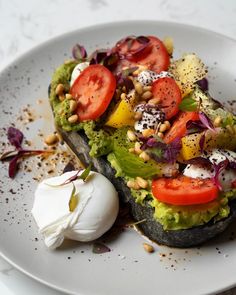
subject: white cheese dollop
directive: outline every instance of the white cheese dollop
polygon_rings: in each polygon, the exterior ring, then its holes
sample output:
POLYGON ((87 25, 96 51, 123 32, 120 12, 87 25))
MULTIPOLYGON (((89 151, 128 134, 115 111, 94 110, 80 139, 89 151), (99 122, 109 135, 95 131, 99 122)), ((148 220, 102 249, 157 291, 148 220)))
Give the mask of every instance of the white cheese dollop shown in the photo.
POLYGON ((135 107, 134 111, 142 113, 142 116, 140 120, 136 121, 134 127, 136 131, 141 133, 143 130, 148 129, 156 129, 159 123, 160 123, 164 122, 165 118, 165 114, 159 109, 154 105, 148 104, 140 104, 135 107))
POLYGON ((86 182, 78 179, 63 186, 55 186, 61 184, 76 174, 76 171, 71 171, 60 176, 47 179, 41 182, 38 186, 35 192, 35 198, 32 210, 33 216, 39 228, 39 232, 44 236, 46 246, 52 249, 59 247, 66 238, 84 242, 95 240, 101 236, 111 228, 118 214, 119 206, 118 194, 113 185, 108 179, 101 174, 95 172, 91 172, 86 182), (74 194, 78 199, 78 204, 71 213, 69 205, 74 185, 74 194))
MULTIPOLYGON (((183 174, 186 176, 194 178, 202 178, 200 179, 210 178, 214 176, 214 169, 209 169, 201 165, 191 164, 190 164, 184 169, 183 174)), ((213 150, 206 153, 205 153, 204 157, 209 159, 211 163, 219 164, 220 162, 225 160, 226 158, 230 161, 236 161, 236 153, 232 151, 227 150, 213 149, 213 150)), ((236 171, 228 168, 226 169, 220 173, 219 177, 219 181, 224 191, 225 190, 231 189, 232 181, 236 179, 236 171)))
POLYGON ((165 71, 163 71, 158 74, 157 73, 150 70, 145 70, 140 73, 139 74, 137 78, 138 82, 139 82, 143 85, 141 86, 148 86, 152 84, 155 81, 161 78, 168 77, 173 77, 169 72, 165 71))
POLYGON ((81 62, 83 63, 79 63, 78 66, 77 64, 73 71, 71 75, 70 87, 71 86, 72 86, 75 81, 81 73, 83 70, 89 66, 89 62, 81 62))

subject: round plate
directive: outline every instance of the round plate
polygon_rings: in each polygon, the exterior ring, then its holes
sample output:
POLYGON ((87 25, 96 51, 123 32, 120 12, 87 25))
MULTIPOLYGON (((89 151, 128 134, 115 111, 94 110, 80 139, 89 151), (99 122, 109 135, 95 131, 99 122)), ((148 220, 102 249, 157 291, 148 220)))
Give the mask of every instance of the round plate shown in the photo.
MULTIPOLYGON (((155 245, 155 252, 151 254, 145 252, 142 245, 144 238, 134 231, 128 229, 106 242, 112 252, 101 254, 93 254, 91 244, 65 243, 63 247, 55 251, 47 250, 38 234, 36 226, 30 212, 37 183, 35 179, 38 172, 44 178, 47 166, 42 171, 39 163, 34 159, 21 165, 21 170, 13 181, 7 177, 7 163, 1 164, 0 177, 1 194, 0 203, 0 251, 2 256, 23 272, 43 283, 71 294, 142 294, 146 293, 153 294, 157 292, 161 294, 210 294, 234 286, 236 282, 236 242, 233 229, 235 225, 230 228, 220 237, 211 241, 200 248, 178 249, 155 245)), ((175 48, 174 56, 179 57, 186 52, 196 52, 209 67, 210 92, 213 97, 224 101, 234 99, 236 92, 236 42, 224 36, 205 30, 179 24, 149 21, 137 21, 107 24, 75 31, 52 40, 32 50, 17 60, 1 73, 0 78, 1 130, 1 150, 4 150, 6 128, 14 123, 24 131, 25 138, 30 141, 33 147, 38 148, 42 147, 42 139, 39 133, 49 133, 53 128, 53 124, 50 118, 50 108, 47 102, 47 90, 54 69, 71 56, 71 49, 75 43, 83 44, 89 53, 96 48, 105 48, 113 44, 122 37, 132 34, 141 35, 155 35, 159 37, 173 36, 175 48), (25 120, 30 122, 25 125, 25 120)))

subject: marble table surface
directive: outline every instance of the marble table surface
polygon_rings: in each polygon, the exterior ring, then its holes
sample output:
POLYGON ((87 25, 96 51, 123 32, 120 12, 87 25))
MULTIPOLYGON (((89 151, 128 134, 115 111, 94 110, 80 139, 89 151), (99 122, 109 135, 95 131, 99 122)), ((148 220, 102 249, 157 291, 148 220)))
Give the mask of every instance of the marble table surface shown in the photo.
MULTIPOLYGON (((188 24, 203 27, 226 35, 236 39, 236 1, 232 0, 200 0, 196 1, 186 0, 147 0, 143 1, 131 0, 72 0, 68 1, 64 0, 23 0, 19 1, 15 0, 0 0, 0 71, 17 57, 31 48, 53 37, 69 31, 96 24, 124 20, 162 20, 188 24)), ((0 294, 7 295, 21 295, 36 294, 56 295, 61 293, 44 286, 21 273, 2 259, 0 257, 0 294)), ((235 289, 226 291, 220 295, 236 295, 236 287, 235 289)))

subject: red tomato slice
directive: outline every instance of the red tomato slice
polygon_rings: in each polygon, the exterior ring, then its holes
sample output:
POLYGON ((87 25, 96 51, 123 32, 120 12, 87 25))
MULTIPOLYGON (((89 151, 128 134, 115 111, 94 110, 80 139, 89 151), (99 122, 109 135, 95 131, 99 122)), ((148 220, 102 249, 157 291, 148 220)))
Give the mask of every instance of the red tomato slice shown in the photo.
POLYGON ((236 178, 232 183, 231 187, 232 185, 232 188, 236 188, 236 178))
POLYGON ((72 86, 70 90, 71 95, 78 101, 77 113, 80 121, 90 120, 94 120, 100 117, 106 110, 112 98, 116 88, 116 80, 112 73, 105 67, 99 64, 88 66, 78 77, 72 86))
POLYGON ((202 204, 207 203, 217 198, 219 190, 218 189, 211 179, 206 179, 192 178, 182 175, 176 178, 162 178, 153 180, 152 185, 152 192, 155 198, 162 202, 174 205, 187 205, 202 204))
POLYGON ((199 116, 197 112, 181 112, 177 117, 174 122, 172 126, 163 139, 165 143, 169 144, 170 143, 177 138, 180 138, 186 135, 187 130, 186 127, 186 123, 190 120, 194 121, 199 120, 199 116))
POLYGON ((178 113, 179 109, 178 107, 182 99, 182 95, 180 90, 177 84, 174 79, 167 77, 156 80, 152 85, 152 88, 153 98, 158 98, 160 101, 159 105, 163 112, 165 112, 166 118, 168 120, 178 113))
POLYGON ((153 36, 147 36, 149 42, 147 46, 139 42, 135 38, 132 42, 128 39, 125 39, 118 42, 116 46, 113 50, 125 57, 120 63, 120 67, 133 67, 139 65, 147 66, 149 69, 159 73, 168 69, 170 62, 170 58, 168 53, 162 41, 157 38, 153 36))

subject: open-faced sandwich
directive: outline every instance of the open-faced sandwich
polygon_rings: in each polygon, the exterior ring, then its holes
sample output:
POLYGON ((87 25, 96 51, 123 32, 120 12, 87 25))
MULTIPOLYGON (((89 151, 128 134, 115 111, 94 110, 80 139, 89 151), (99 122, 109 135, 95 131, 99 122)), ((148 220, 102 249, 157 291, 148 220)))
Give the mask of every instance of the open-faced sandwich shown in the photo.
POLYGON ((172 57, 173 46, 171 38, 167 38, 163 42, 154 36, 130 36, 121 40, 112 48, 105 50, 97 50, 88 57, 84 47, 77 44, 73 49, 74 59, 65 62, 55 70, 49 89, 49 97, 57 128, 64 140, 76 154, 84 165, 93 164, 93 170, 101 173, 111 180, 119 194, 121 201, 129 204, 133 218, 139 222, 139 227, 147 237, 161 244, 178 247, 187 247, 200 244, 222 232, 236 216, 236 117, 208 94, 207 68, 196 54, 186 54, 176 61, 172 57))

